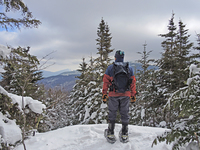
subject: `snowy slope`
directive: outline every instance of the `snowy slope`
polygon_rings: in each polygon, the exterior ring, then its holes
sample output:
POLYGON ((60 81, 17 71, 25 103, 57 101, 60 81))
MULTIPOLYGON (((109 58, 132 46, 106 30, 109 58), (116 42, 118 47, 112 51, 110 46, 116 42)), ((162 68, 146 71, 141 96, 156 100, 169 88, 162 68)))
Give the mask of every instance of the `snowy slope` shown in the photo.
MULTIPOLYGON (((32 150, 171 150, 172 145, 168 145, 164 143, 159 143, 152 148, 151 146, 154 139, 157 135, 161 135, 167 129, 160 128, 144 127, 129 125, 129 130, 130 142, 125 144, 118 141, 113 144, 108 143, 105 139, 103 134, 104 130, 108 126, 105 124, 100 124, 96 125, 81 125, 71 126, 52 131, 45 133, 38 133, 35 137, 31 137, 25 141, 27 150, 32 150)), ((121 124, 116 124, 115 133, 118 140, 118 133, 121 128, 121 124)), ((19 145, 13 150, 23 150, 23 146, 19 145)))

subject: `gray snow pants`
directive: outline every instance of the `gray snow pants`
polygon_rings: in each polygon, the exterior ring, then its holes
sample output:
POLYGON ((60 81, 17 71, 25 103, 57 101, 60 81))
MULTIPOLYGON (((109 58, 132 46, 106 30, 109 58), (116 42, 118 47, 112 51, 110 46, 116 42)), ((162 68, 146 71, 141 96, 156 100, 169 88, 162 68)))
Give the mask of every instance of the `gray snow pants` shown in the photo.
POLYGON ((117 111, 119 108, 119 110, 121 117, 121 122, 124 123, 128 123, 129 121, 129 110, 130 98, 127 96, 122 96, 118 97, 109 97, 108 106, 109 113, 108 115, 108 119, 111 123, 112 122, 116 120, 117 111))

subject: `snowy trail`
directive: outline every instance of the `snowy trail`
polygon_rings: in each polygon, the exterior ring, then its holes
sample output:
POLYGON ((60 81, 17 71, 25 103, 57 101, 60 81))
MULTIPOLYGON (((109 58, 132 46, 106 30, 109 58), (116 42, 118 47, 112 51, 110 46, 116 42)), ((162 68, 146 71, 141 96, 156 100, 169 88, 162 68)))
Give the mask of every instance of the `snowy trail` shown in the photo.
MULTIPOLYGON (((58 150, 107 150, 105 149, 114 150, 171 150, 172 145, 166 145, 164 142, 157 145, 152 148, 151 146, 154 139, 157 135, 161 135, 167 129, 159 128, 144 127, 129 125, 129 136, 130 142, 125 144, 121 143, 118 138, 118 134, 121 128, 121 124, 116 124, 115 133, 117 137, 117 142, 113 144, 108 143, 104 137, 104 130, 108 126, 105 124, 99 124, 97 125, 81 125, 71 126, 52 131, 45 133, 40 133, 36 134, 36 136, 29 139, 25 141, 27 150, 58 150)), ((22 144, 20 145, 13 150, 23 150, 22 144)))

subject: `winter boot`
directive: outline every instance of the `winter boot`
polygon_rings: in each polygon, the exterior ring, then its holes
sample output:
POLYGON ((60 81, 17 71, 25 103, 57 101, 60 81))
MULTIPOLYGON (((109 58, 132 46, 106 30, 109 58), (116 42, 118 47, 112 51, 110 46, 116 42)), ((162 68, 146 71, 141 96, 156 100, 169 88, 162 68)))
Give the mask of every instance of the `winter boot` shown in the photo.
POLYGON ((122 123, 122 128, 119 133, 119 136, 120 142, 125 143, 129 142, 128 129, 128 124, 126 123, 122 123))
POLYGON ((104 135, 108 142, 113 144, 114 143, 116 142, 116 138, 114 134, 115 122, 112 122, 108 124, 108 129, 105 129, 104 134, 104 135))

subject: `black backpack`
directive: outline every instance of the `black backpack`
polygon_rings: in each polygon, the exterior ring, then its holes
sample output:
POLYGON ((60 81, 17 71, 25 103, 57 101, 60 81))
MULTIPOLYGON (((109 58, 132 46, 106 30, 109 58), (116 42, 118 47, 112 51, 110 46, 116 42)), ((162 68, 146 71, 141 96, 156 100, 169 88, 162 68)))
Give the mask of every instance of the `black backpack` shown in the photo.
POLYGON ((111 86, 111 90, 112 92, 114 88, 115 90, 115 92, 120 93, 126 93, 124 92, 130 90, 130 84, 132 83, 132 79, 130 75, 129 63, 127 62, 114 62, 113 65, 113 71, 114 71, 112 84, 111 86))

